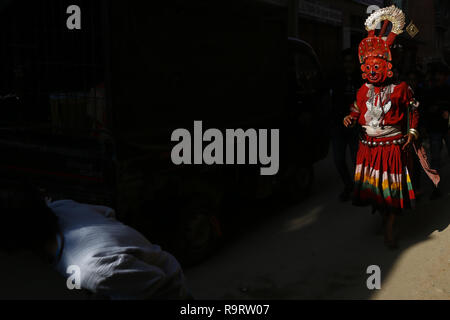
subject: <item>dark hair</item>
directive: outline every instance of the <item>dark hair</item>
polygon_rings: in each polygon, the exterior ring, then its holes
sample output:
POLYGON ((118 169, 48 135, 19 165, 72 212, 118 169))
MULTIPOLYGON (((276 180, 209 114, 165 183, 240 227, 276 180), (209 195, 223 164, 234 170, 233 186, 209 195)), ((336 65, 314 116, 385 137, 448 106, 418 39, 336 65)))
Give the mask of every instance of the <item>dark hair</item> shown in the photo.
POLYGON ((54 239, 58 231, 58 221, 56 216, 48 206, 42 193, 36 188, 28 184, 8 183, 3 183, 0 183, 0 250, 9 253, 15 253, 21 251, 31 251, 39 254, 43 253, 46 244, 50 241, 54 239))

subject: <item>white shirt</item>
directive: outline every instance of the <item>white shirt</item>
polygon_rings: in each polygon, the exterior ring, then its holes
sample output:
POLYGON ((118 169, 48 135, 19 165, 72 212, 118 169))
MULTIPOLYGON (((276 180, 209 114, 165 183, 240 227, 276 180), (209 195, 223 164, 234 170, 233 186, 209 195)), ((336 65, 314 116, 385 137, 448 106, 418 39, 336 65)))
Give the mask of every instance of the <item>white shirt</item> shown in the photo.
POLYGON ((62 251, 57 260, 56 268, 63 276, 68 277, 67 271, 70 265, 78 267, 81 272, 81 287, 95 294, 113 299, 181 299, 186 297, 187 293, 184 276, 181 267, 174 257, 157 246, 150 243, 145 237, 135 230, 115 220, 115 214, 113 209, 105 207, 82 204, 68 200, 54 202, 49 205, 58 218, 63 239, 61 243, 62 251))

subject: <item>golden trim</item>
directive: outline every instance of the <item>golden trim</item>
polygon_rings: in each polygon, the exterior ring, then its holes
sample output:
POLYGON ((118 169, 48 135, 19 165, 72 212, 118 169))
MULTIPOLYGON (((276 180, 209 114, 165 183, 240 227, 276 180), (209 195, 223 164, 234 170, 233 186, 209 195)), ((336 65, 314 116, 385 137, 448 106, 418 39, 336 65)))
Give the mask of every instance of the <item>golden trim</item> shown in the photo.
POLYGON ((418 140, 419 136, 419 133, 416 129, 412 128, 410 129, 409 130, 409 134, 410 134, 414 136, 415 140, 418 140))
POLYGON ((409 103, 412 107, 417 108, 421 105, 420 104, 414 97, 410 102, 411 103, 409 103))
POLYGON ((413 38, 420 32, 420 31, 416 25, 415 26, 412 20, 408 26, 407 26, 406 30, 412 39, 413 38))

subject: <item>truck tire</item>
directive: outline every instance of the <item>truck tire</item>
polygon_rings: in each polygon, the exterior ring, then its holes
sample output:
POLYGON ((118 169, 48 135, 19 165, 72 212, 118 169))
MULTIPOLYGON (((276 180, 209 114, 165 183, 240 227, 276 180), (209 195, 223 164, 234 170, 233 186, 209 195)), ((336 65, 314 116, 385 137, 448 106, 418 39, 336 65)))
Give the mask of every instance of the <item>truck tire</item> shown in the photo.
POLYGON ((211 255, 218 246, 222 234, 219 220, 215 209, 209 203, 207 196, 194 196, 185 207, 182 207, 178 218, 175 236, 175 244, 174 246, 181 263, 186 266, 191 266, 199 263, 211 255))

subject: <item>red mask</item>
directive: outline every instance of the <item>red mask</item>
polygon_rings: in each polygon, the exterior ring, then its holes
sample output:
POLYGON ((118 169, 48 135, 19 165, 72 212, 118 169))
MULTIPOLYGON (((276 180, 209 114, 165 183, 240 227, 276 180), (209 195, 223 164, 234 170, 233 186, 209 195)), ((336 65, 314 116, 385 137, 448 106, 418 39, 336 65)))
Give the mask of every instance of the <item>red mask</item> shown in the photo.
POLYGON ((373 84, 383 84, 387 78, 393 77, 392 67, 392 55, 390 49, 398 35, 402 33, 405 23, 405 16, 403 12, 394 6, 380 9, 370 15, 365 24, 369 36, 361 41, 358 50, 359 59, 361 64, 362 78, 373 84), (378 36, 375 34, 376 26, 384 20, 384 23, 378 36), (393 24, 390 32, 387 37, 383 37, 388 28, 389 23, 393 24))
POLYGON ((373 84, 382 84, 389 77, 390 79, 393 75, 392 68, 392 64, 388 62, 382 58, 376 57, 368 57, 362 65, 361 69, 363 73, 362 78, 368 81, 373 84))

